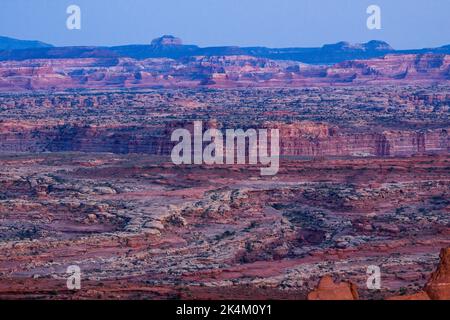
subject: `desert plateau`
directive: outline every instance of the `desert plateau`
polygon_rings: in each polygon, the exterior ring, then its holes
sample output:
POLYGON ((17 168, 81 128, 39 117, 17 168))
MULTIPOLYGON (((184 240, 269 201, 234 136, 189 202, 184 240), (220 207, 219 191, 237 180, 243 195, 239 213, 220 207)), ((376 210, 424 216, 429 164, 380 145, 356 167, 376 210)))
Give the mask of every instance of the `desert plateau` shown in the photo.
POLYGON ((397 52, 384 42, 376 41, 355 45, 343 42, 309 50, 225 47, 205 48, 184 44, 177 38, 165 35, 146 46, 58 48, 40 45, 34 48, 0 50, 0 299, 280 299, 285 300, 330 299, 450 299, 450 46, 397 52), (191 130, 194 120, 214 128, 262 128, 280 130, 280 168, 275 176, 262 177, 255 165, 175 165, 170 157, 174 143, 170 137, 176 127, 191 130), (66 288, 68 266, 80 266, 82 277, 82 291, 66 288), (374 290, 367 287, 367 267, 378 266, 381 271, 381 288, 374 290))

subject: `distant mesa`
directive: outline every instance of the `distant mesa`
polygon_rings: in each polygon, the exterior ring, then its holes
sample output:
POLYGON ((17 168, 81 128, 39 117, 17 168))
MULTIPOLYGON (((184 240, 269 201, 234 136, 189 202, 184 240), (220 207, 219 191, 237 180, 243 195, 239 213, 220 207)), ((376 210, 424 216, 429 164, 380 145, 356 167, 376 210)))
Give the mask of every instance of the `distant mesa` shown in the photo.
POLYGON ((29 49, 44 48, 48 48, 53 47, 52 45, 39 41, 22 40, 5 37, 0 36, 0 50, 12 50, 29 49))
POLYGON ((366 50, 383 51, 394 51, 394 48, 392 47, 386 42, 378 40, 373 40, 363 44, 363 45, 366 50))
POLYGON ((388 43, 378 40, 372 40, 365 43, 352 43, 343 41, 332 44, 327 44, 321 47, 302 47, 280 48, 224 46, 204 47, 183 44, 181 39, 172 35, 163 35, 146 44, 126 45, 107 47, 88 47, 84 46, 68 47, 58 47, 54 48, 50 45, 39 41, 25 41, 0 36, 0 61, 20 61, 34 59, 64 59, 87 58, 131 58, 141 60, 152 58, 182 59, 198 56, 208 57, 219 56, 235 56, 239 55, 274 60, 289 60, 314 65, 331 65, 352 60, 364 60, 383 57, 394 54, 400 55, 411 54, 450 54, 450 44, 437 48, 430 48, 403 50, 395 50, 388 43))
POLYGON ((154 46, 179 46, 183 45, 182 40, 179 38, 175 37, 171 35, 162 35, 164 36, 152 40, 151 45, 154 46))
POLYGON ((383 41, 377 40, 372 40, 366 43, 358 43, 354 44, 347 42, 343 41, 333 44, 328 44, 323 46, 321 50, 328 51, 336 51, 340 52, 351 51, 365 51, 369 52, 380 51, 385 52, 394 51, 394 49, 387 43, 383 41))

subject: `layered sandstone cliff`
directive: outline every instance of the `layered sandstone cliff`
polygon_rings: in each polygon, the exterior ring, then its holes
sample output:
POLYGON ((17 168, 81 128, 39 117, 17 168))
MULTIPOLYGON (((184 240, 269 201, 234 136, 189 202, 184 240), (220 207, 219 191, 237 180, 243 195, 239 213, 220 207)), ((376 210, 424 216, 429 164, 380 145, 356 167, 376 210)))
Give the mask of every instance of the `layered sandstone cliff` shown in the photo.
POLYGON ((443 54, 410 54, 408 55, 391 55, 370 60, 357 60, 339 63, 333 66, 314 66, 291 61, 278 61, 248 56, 199 56, 176 59, 158 58, 139 60, 128 58, 107 57, 103 58, 45 59, 0 62, 0 92, 47 90, 90 89, 134 88, 179 88, 202 87, 228 88, 245 87, 296 87, 330 85, 361 85, 395 83, 401 84, 410 83, 447 83, 450 79, 450 56, 443 54))
MULTIPOLYGON (((142 126, 121 124, 109 125, 88 125, 56 123, 38 124, 25 121, 2 122, 0 130, 0 150, 4 152, 51 152, 66 151, 128 153, 144 153, 154 155, 169 155, 174 145, 171 141, 171 134, 174 129, 181 127, 179 122, 170 123, 165 125, 146 125, 142 126)), ((267 128, 280 128, 280 151, 282 156, 325 157, 375 157, 408 156, 419 154, 444 154, 450 151, 450 138, 447 129, 440 129, 421 131, 404 130, 360 133, 320 124, 299 122, 295 124, 267 124, 267 128)), ((192 123, 185 123, 186 128, 192 123)))
POLYGON ((420 131, 393 131, 393 130, 377 132, 352 132, 341 128, 328 126, 323 124, 309 123, 302 122, 294 124, 270 124, 269 127, 277 128, 280 130, 281 154, 292 156, 358 156, 362 157, 366 156, 397 156, 427 153, 447 153, 450 149, 450 139, 448 134, 448 130, 444 129, 420 131))

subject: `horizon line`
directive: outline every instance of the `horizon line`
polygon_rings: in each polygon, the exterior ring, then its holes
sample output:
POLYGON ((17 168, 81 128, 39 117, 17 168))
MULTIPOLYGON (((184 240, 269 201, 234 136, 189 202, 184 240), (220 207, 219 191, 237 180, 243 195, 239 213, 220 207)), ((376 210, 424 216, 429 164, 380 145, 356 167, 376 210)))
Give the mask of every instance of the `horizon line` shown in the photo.
MULTIPOLYGON (((431 49, 444 47, 450 45, 450 43, 446 43, 433 47, 421 47, 401 49, 397 49, 391 46, 389 42, 379 39, 372 39, 365 42, 354 42, 346 40, 342 40, 328 43, 324 43, 320 46, 294 46, 278 47, 274 46, 254 45, 228 45, 230 44, 200 46, 195 44, 187 43, 183 43, 179 46, 195 46, 201 48, 216 48, 225 47, 248 48, 258 48, 279 49, 302 48, 308 49, 311 48, 322 48, 327 45, 333 45, 341 43, 347 43, 351 45, 358 45, 367 44, 374 41, 378 42, 382 42, 388 44, 395 51, 403 51, 425 49, 431 49)), ((36 39, 26 39, 16 38, 12 36, 6 35, 0 35, 0 38, 7 38, 13 40, 27 42, 39 42, 54 48, 88 47, 96 47, 109 48, 125 46, 151 46, 151 42, 157 39, 167 36, 178 37, 168 34, 165 34, 153 39, 147 43, 128 43, 113 45, 86 44, 68 45, 55 45, 55 44, 36 39)), ((33 49, 32 47, 27 49, 33 49)), ((6 49, 0 49, 1 51, 6 49)))

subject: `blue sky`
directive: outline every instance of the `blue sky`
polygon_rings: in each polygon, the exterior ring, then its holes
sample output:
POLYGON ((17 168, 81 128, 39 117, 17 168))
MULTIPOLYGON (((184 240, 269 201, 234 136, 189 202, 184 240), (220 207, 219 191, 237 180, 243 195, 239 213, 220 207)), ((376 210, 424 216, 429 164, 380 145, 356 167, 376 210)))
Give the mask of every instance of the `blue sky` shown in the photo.
POLYGON ((282 47, 311 47, 339 41, 364 42, 373 39, 385 40, 398 49, 433 47, 450 44, 450 0, 69 0, 0 0, 0 35, 26 39, 35 39, 58 45, 101 45, 144 44, 163 34, 172 34, 182 38, 185 43, 203 46, 226 45, 282 47), (366 26, 366 8, 371 4, 378 4, 382 10, 382 30, 368 30, 366 26), (82 30, 67 30, 66 25, 66 8, 72 4, 80 5, 82 12, 82 30))

